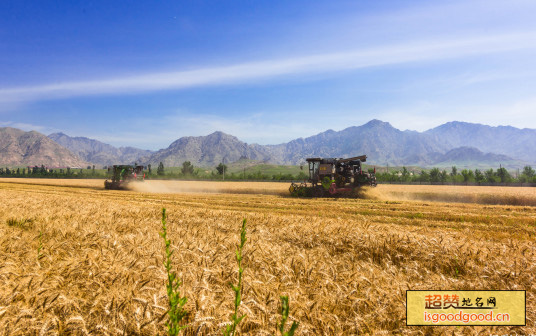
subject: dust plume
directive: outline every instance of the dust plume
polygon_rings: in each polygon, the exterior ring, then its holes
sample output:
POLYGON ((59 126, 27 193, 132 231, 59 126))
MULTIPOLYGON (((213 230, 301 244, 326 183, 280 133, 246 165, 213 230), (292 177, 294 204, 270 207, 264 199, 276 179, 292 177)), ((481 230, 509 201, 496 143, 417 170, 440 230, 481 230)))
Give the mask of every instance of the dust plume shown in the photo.
MULTIPOLYGON (((415 201, 457 203, 467 203, 493 205, 507 205, 536 206, 536 188, 530 188, 463 186, 439 185, 394 185, 382 184, 375 187, 365 187, 357 189, 347 197, 374 200, 397 201, 415 201)), ((133 183, 128 186, 130 190, 146 193, 164 193, 168 194, 187 193, 212 193, 235 194, 256 194, 289 196, 288 188, 290 183, 278 182, 248 182, 216 181, 181 181, 159 180, 149 180, 144 182, 133 183)))
POLYGON ((426 201, 452 203, 467 203, 491 205, 506 205, 529 206, 536 206, 536 189, 528 187, 509 187, 469 186, 437 185, 381 185, 374 191, 379 199, 402 201, 426 201))
POLYGON ((266 182, 231 182, 209 181, 172 181, 151 180, 143 182, 137 182, 129 184, 129 189, 134 191, 148 193, 166 193, 170 194, 181 193, 222 193, 245 194, 283 195, 288 192, 288 183, 266 182))
POLYGON ((354 197, 362 199, 380 200, 385 198, 380 190, 376 187, 364 187, 356 189, 354 197))

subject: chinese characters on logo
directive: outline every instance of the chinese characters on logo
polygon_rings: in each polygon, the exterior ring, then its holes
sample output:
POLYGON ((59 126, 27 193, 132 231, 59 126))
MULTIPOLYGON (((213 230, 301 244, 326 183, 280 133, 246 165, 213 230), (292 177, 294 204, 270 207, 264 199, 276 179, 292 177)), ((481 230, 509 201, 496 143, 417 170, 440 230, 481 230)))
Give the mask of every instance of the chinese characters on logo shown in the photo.
POLYGON ((485 300, 481 297, 476 297, 474 301, 470 298, 460 298, 457 294, 449 295, 448 294, 442 295, 437 294, 435 295, 425 295, 425 309, 446 309, 450 308, 459 309, 496 309, 496 297, 489 297, 485 300))

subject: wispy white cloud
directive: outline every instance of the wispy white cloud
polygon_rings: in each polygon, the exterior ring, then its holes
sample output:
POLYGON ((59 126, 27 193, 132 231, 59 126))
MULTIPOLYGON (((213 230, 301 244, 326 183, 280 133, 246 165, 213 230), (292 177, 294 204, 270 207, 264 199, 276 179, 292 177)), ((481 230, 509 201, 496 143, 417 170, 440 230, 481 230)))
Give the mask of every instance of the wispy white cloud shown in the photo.
POLYGON ((245 83, 255 80, 265 80, 283 76, 292 76, 313 73, 326 73, 414 62, 424 62, 512 51, 522 49, 536 49, 536 31, 500 35, 445 39, 438 41, 425 41, 392 45, 349 51, 304 56, 282 59, 268 60, 216 67, 210 67, 193 70, 160 72, 127 77, 110 78, 99 80, 81 81, 7 88, 0 89, 0 102, 27 101, 93 95, 109 95, 126 94, 164 90, 177 90, 196 87, 245 83))
POLYGON ((464 74, 450 79, 452 83, 455 81, 457 85, 464 85, 468 86, 484 82, 496 81, 513 80, 518 80, 523 79, 532 78, 536 77, 536 71, 531 68, 524 68, 524 71, 512 71, 512 69, 502 70, 483 71, 475 73, 468 74, 464 74))

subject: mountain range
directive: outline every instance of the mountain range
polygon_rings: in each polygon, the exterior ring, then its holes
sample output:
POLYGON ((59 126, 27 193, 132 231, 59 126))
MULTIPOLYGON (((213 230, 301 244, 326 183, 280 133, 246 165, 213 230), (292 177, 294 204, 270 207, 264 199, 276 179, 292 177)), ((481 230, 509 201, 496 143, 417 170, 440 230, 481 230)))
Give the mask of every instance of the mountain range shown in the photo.
POLYGON ((110 165, 120 163, 127 163, 134 162, 143 157, 151 155, 153 152, 148 150, 144 150, 132 147, 121 147, 117 148, 111 145, 96 140, 83 137, 71 137, 63 133, 54 133, 47 136, 60 145, 66 148, 83 160, 96 164, 103 165, 110 165))
POLYGON ((222 162, 232 162, 245 158, 278 164, 287 164, 294 165, 303 163, 306 157, 349 157, 365 154, 369 157, 367 162, 378 165, 400 165, 430 167, 447 167, 454 164, 463 167, 495 167, 500 164, 512 168, 518 168, 526 164, 536 163, 536 130, 500 126, 496 127, 462 122, 450 122, 425 132, 405 131, 398 130, 387 122, 373 120, 363 125, 350 127, 340 131, 329 130, 310 137, 297 139, 278 145, 268 145, 248 144, 231 135, 219 131, 206 136, 182 137, 167 147, 141 160, 146 163, 155 163, 162 162, 167 166, 177 166, 186 160, 200 166, 214 166, 222 162))
POLYGON ((27 132, 17 129, 8 127, 0 128, 0 164, 4 166, 32 166, 44 164, 50 167, 85 167, 88 163, 68 150, 39 132, 33 131, 27 132))
MULTIPOLYGON (((521 168, 524 164, 536 164, 536 129, 520 129, 509 126, 494 127, 480 124, 452 121, 424 132, 397 129, 387 122, 372 120, 364 125, 349 127, 340 131, 329 130, 306 138, 301 138, 277 145, 248 144, 231 135, 220 132, 215 132, 206 136, 190 136, 182 137, 172 143, 168 147, 155 152, 131 147, 117 147, 92 139, 81 137, 71 137, 62 133, 49 134, 48 139, 59 147, 38 149, 23 146, 15 150, 5 144, 4 137, 0 138, 0 165, 13 165, 30 160, 40 159, 47 165, 51 162, 79 165, 87 162, 100 165, 124 163, 157 164, 162 161, 166 167, 179 166, 186 160, 197 166, 212 167, 222 162, 229 163, 245 158, 275 164, 302 164, 307 157, 350 157, 364 154, 368 156, 367 164, 384 165, 434 167, 447 167, 452 165, 475 168, 496 167, 500 164, 509 168, 521 168)), ((44 135, 34 131, 13 133, 15 129, 1 128, 0 136, 6 132, 12 134, 10 143, 14 143, 17 137, 25 139, 44 135)))

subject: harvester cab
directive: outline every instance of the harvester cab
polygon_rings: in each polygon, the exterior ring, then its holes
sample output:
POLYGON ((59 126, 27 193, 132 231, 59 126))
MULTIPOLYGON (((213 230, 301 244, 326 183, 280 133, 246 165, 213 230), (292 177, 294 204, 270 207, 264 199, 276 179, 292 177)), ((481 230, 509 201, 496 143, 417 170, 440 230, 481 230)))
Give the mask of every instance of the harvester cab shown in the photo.
POLYGON ((139 181, 144 181, 145 177, 145 173, 143 171, 144 167, 140 165, 133 166, 131 165, 113 165, 112 167, 108 167, 108 171, 110 180, 107 179, 105 182, 105 189, 125 190, 130 182, 139 181))
POLYGON ((333 195, 354 191, 354 189, 367 185, 372 186, 376 186, 376 180, 375 173, 363 172, 361 163, 366 161, 366 155, 346 159, 338 158, 310 158, 306 159, 309 166, 309 180, 301 184, 294 183, 290 186, 289 190, 292 195, 303 196, 316 196, 320 197, 326 194, 333 195))

